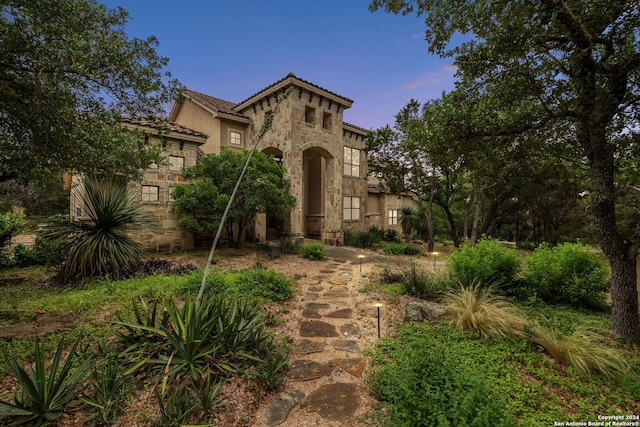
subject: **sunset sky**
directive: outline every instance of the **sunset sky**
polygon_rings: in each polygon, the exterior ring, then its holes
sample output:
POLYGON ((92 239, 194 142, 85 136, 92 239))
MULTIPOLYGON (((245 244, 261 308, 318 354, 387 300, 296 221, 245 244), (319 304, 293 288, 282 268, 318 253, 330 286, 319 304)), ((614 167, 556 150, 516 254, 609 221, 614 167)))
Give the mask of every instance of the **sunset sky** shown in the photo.
POLYGON ((353 100, 353 106, 344 113, 345 121, 369 129, 393 124, 395 115, 412 97, 421 102, 440 97, 442 91, 452 91, 455 69, 450 58, 442 59, 428 53, 424 35, 424 20, 413 16, 398 16, 379 11, 372 14, 368 9, 369 0, 327 0, 323 1, 249 0, 242 1, 224 0, 98 0, 112 8, 121 6, 131 14, 126 30, 130 37, 156 36, 160 43, 158 53, 171 59, 168 66, 173 76, 189 89, 233 102, 239 102, 290 73, 353 100))

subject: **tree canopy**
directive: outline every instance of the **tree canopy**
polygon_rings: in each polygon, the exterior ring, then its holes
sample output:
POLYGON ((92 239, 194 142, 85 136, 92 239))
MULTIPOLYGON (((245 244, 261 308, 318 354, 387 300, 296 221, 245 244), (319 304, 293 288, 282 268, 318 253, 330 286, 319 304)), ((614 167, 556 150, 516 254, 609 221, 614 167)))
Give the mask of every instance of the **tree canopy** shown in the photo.
POLYGON ((117 123, 122 115, 141 116, 155 116, 163 114, 165 105, 175 99, 180 85, 164 70, 169 60, 158 55, 156 49, 158 42, 155 37, 129 39, 124 29, 129 14, 122 8, 111 10, 93 0, 4 0, 0 6, 0 181, 15 179, 25 182, 38 178, 38 170, 76 169, 81 171, 108 170, 132 176, 158 158, 158 149, 144 144, 144 140, 126 131, 117 123))
MULTIPOLYGON (((217 228, 239 175, 249 155, 249 150, 237 153, 223 147, 219 155, 206 154, 198 164, 185 170, 184 175, 192 183, 175 185, 171 196, 175 199, 175 207, 180 216, 178 222, 185 231, 201 234, 211 233, 217 228)), ((237 247, 244 231, 258 213, 263 213, 284 216, 289 208, 295 205, 295 198, 288 193, 290 182, 285 178, 284 171, 278 163, 264 153, 255 152, 250 162, 244 178, 241 183, 228 215, 225 227, 230 245, 237 247)))
MULTIPOLYGON (((590 188, 589 194, 595 234, 612 267, 612 333, 624 341, 640 343, 640 329, 636 269, 638 248, 640 244, 640 222, 621 227, 617 214, 622 198, 635 190, 618 178, 623 158, 626 165, 637 165, 640 104, 640 9, 635 1, 545 0, 452 1, 422 0, 373 0, 369 9, 383 8, 390 12, 423 16, 426 24, 426 37, 430 51, 456 59, 459 81, 455 92, 463 92, 470 109, 458 117, 460 136, 538 135, 538 150, 553 150, 560 144, 577 158, 581 158, 589 170, 590 188), (462 43, 453 42, 453 36, 461 33, 472 36, 462 43)), ((512 142, 518 144, 531 139, 522 136, 512 142)))

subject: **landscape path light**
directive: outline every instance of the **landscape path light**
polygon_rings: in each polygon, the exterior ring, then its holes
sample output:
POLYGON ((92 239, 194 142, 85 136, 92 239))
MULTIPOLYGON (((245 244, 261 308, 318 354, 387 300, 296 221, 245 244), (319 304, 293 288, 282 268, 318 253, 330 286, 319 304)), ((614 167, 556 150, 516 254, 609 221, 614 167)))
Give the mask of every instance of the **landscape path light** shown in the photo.
POLYGON ((360 273, 362 273, 362 268, 363 260, 365 257, 365 255, 361 255, 363 254, 359 255, 358 256, 359 260, 360 258, 360 273))
POLYGON ((382 303, 378 301, 374 305, 377 309, 377 326, 378 338, 382 337, 381 336, 380 316, 380 308, 382 305, 382 303))
POLYGON ((433 267, 435 271, 436 268, 436 260, 439 253, 435 251, 433 253, 432 251, 433 259, 433 267))

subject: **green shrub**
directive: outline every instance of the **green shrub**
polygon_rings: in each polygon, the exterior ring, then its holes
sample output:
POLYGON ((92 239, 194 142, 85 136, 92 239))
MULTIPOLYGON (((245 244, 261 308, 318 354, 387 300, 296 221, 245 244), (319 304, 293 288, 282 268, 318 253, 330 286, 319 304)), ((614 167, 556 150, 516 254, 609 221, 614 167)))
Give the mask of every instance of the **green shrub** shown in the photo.
POLYGON ((289 255, 297 253, 300 245, 292 238, 288 236, 282 236, 279 243, 279 250, 282 255, 289 255))
POLYGON ((391 244, 387 244, 384 248, 384 253, 388 255, 390 254, 395 255, 400 255, 404 254, 405 249, 406 245, 402 243, 389 243, 391 244))
POLYGON ((398 242, 399 238, 397 230, 393 229, 388 229, 384 231, 383 239, 386 241, 391 242, 398 242))
POLYGON ((439 426, 493 426, 514 425, 505 413, 503 400, 492 393, 481 372, 469 366, 462 365, 455 354, 433 335, 421 334, 418 326, 400 329, 398 338, 394 340, 383 340, 378 342, 375 357, 378 361, 371 378, 370 386, 375 397, 387 406, 388 411, 383 422, 385 426, 439 426))
POLYGON ((506 249, 496 241, 482 240, 474 247, 465 245, 459 250, 452 253, 447 265, 452 280, 459 282, 464 286, 469 286, 475 283, 480 283, 487 286, 491 286, 500 291, 509 292, 515 285, 515 280, 520 268, 520 261, 514 251, 506 249))
POLYGON ((355 230, 347 229, 344 233, 344 245, 359 248, 369 248, 382 241, 384 237, 385 233, 374 225, 365 231, 361 230, 355 230))
POLYGON ((412 264, 411 269, 403 274, 401 282, 403 286, 404 293, 419 298, 433 298, 440 297, 449 287, 449 280, 439 271, 435 271, 432 269, 419 269, 414 262, 412 264))
POLYGON ((606 265, 598 254, 590 252, 588 248, 582 244, 567 243, 552 247, 543 247, 538 249, 526 259, 526 269, 524 275, 524 280, 529 291, 547 303, 556 304, 566 304, 578 307, 601 309, 606 307, 606 294, 609 288, 609 273, 606 265))
POLYGON ((303 244, 300 248, 300 255, 305 258, 312 260, 324 260, 328 257, 328 253, 324 244, 317 242, 310 242, 303 244))
POLYGON ((250 295, 257 298, 272 301, 281 301, 290 299, 293 295, 293 281, 282 274, 272 269, 254 268, 243 271, 236 279, 236 285, 240 295, 250 295))

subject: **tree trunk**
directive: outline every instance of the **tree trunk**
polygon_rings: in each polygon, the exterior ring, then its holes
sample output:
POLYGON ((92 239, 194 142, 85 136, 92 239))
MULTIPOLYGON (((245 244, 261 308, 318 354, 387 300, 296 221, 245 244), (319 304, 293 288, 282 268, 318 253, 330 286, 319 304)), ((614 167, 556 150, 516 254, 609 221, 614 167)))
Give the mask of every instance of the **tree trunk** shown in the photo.
POLYGON ((613 147, 608 143, 604 128, 600 133, 587 125, 578 128, 578 140, 589 141, 586 145, 590 166, 592 194, 591 194, 594 225, 598 240, 603 251, 609 260, 611 268, 611 299, 612 303, 611 326, 611 331, 613 335, 626 343, 640 344, 640 316, 638 312, 637 267, 637 247, 634 242, 621 236, 617 228, 615 212, 614 159, 613 147))
POLYGON ((460 243, 459 240, 458 232, 455 220, 449 206, 441 206, 444 211, 450 227, 450 236, 453 242, 454 247, 459 248, 460 243))
POLYGON ((472 207, 475 199, 473 193, 471 193, 467 202, 465 206, 465 213, 463 225, 463 231, 464 239, 462 240, 466 241, 470 237, 469 230, 469 221, 471 210, 472 207))
POLYGON ((483 196, 486 186, 482 185, 479 190, 477 199, 475 212, 473 220, 470 241, 470 246, 475 247, 478 239, 478 225, 481 212, 481 208, 483 196))

